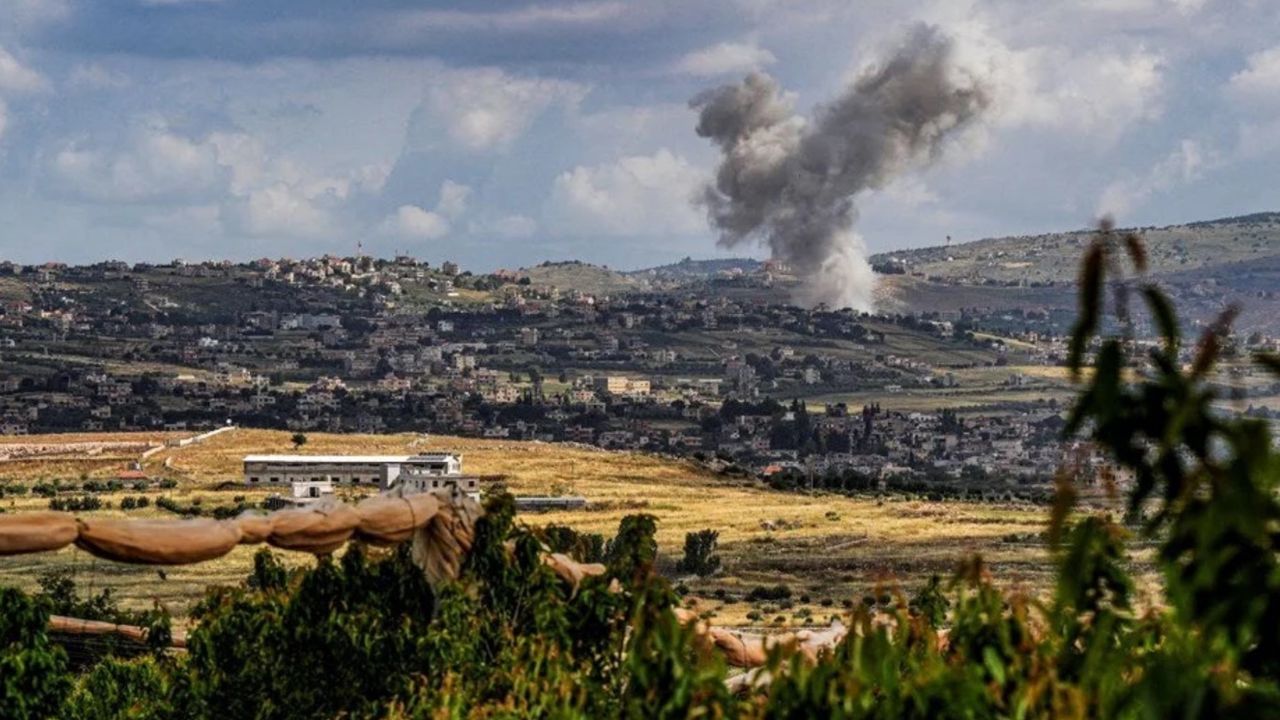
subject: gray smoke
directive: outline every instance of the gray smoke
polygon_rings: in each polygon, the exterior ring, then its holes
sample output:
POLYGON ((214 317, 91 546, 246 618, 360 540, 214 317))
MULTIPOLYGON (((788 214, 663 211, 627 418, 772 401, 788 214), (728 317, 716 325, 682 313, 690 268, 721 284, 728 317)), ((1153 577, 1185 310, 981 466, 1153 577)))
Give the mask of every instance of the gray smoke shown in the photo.
POLYGON ((879 188, 907 167, 937 159, 947 135, 971 120, 989 105, 990 95, 982 83, 952 64, 952 41, 934 27, 921 24, 913 28, 891 58, 863 73, 838 99, 817 109, 811 122, 795 114, 790 101, 773 78, 757 71, 738 83, 700 93, 690 104, 700 112, 697 133, 717 143, 724 155, 714 180, 699 197, 724 246, 730 247, 754 240, 769 244, 775 258, 787 262, 802 280, 797 302, 869 310, 874 280, 861 241, 852 230, 858 214, 853 199, 862 190, 879 188))

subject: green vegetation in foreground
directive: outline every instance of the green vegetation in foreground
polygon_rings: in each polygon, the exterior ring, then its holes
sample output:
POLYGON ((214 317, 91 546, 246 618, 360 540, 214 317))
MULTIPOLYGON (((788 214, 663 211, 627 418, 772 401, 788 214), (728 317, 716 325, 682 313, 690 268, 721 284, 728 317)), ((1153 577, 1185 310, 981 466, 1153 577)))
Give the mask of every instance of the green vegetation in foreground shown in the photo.
MULTIPOLYGON (((1146 359, 1131 358, 1127 337, 1096 338, 1107 274, 1116 272, 1125 252, 1140 272, 1145 263, 1138 241, 1103 230, 1093 242, 1083 263, 1081 316, 1072 348, 1072 369, 1081 372, 1092 347, 1094 372, 1071 414, 1070 430, 1086 432, 1133 478, 1127 521, 1073 512, 1072 487, 1065 477, 1049 523, 1057 566, 1056 592, 1043 604, 992 586, 977 558, 965 564, 948 587, 934 582, 877 618, 866 608, 851 612, 852 633, 814 665, 777 651, 769 660, 769 682, 736 697, 725 688, 726 668, 671 611, 678 597, 654 571, 653 518, 628 516, 606 548, 583 544, 606 559, 608 574, 567 588, 541 563, 542 536, 514 523, 510 499, 492 501, 460 579, 432 590, 404 550, 374 559, 358 548, 311 570, 288 572, 263 552, 245 584, 212 592, 199 607, 186 655, 148 654, 128 660, 108 657, 75 674, 45 635, 48 601, 0 590, 0 715, 7 718, 566 717, 1086 718, 1267 717, 1280 714, 1280 504, 1276 497, 1280 466, 1264 422, 1221 417, 1210 410, 1215 394, 1205 383, 1229 317, 1204 336, 1189 370, 1177 365, 1178 325, 1162 293, 1146 284, 1139 291, 1162 327, 1166 345, 1146 359), (1133 609, 1133 581, 1123 565, 1125 541, 1132 532, 1156 541, 1166 607, 1140 614, 1133 609), (1138 366, 1133 382, 1122 371, 1138 366)), ((705 539, 688 553, 696 563, 709 557, 705 539)), ((1280 359, 1265 356, 1261 361, 1280 375, 1280 359)), ((1116 310, 1122 329, 1127 321, 1122 303, 1116 310)), ((556 545, 572 546, 559 530, 556 545)))

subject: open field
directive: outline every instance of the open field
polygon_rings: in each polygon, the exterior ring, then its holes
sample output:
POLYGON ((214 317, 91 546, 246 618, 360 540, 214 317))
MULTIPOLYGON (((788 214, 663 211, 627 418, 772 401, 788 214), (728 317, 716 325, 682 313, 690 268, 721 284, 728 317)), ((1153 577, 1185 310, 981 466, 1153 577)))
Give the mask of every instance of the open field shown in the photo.
MULTIPOLYGON (((581 494, 591 501, 588 510, 525 515, 522 521, 535 526, 557 523, 611 536, 623 516, 643 511, 658 518, 658 540, 664 557, 679 558, 685 533, 708 528, 718 531, 725 572, 710 580, 689 581, 694 594, 708 598, 718 589, 740 598, 751 586, 787 584, 797 596, 808 595, 815 617, 886 584, 899 584, 910 592, 931 574, 948 574, 963 557, 981 553, 997 579, 1041 592, 1049 578, 1046 550, 1034 536, 1043 529, 1048 509, 1020 504, 988 504, 864 498, 774 492, 749 481, 730 481, 687 462, 573 446, 411 435, 351 435, 309 434, 303 453, 407 453, 426 450, 460 451, 467 473, 504 476, 502 481, 515 494, 581 494)), ((236 583, 249 571, 254 548, 245 547, 216 562, 162 571, 99 561, 78 550, 0 560, 0 582, 32 588, 39 573, 54 566, 70 567, 84 589, 111 588, 127 605, 146 606, 159 601, 178 615, 207 585, 236 583)), ((260 500, 267 493, 215 489, 220 482, 240 480, 240 459, 248 453, 291 452, 290 432, 237 430, 187 448, 168 448, 149 459, 148 470, 180 480, 177 489, 146 492, 154 498, 166 493, 184 505, 199 498, 205 506, 230 505, 237 494, 260 500)), ((717 614, 718 622, 741 623, 752 607, 744 602, 723 603, 703 599, 700 606, 717 614)), ((29 495, 0 501, 7 511, 45 508, 49 501, 29 495)), ((128 513, 132 517, 161 516, 164 511, 153 508, 128 513)), ((115 507, 128 492, 102 495, 115 507)), ((291 563, 310 563, 310 558, 294 555, 291 563)), ((788 612, 800 612, 803 602, 788 612)))
POLYGON ((835 393, 813 396, 805 399, 810 412, 819 411, 827 404, 842 403, 854 408, 877 403, 886 411, 909 412, 937 412, 943 410, 968 410, 985 412, 1010 404, 1037 403, 1055 399, 1061 405, 1073 395, 1068 391, 1051 388, 1042 389, 1002 390, 915 389, 892 393, 878 390, 855 393, 835 393))

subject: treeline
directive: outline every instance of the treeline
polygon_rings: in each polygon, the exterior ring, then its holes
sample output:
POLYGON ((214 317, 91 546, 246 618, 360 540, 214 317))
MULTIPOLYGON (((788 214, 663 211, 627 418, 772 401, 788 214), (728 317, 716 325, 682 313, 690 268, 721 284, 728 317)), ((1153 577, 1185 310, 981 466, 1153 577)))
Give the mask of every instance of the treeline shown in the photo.
POLYGON ((945 475, 932 477, 909 474, 890 475, 885 478, 851 469, 810 474, 798 469, 788 468, 774 474, 767 479, 767 484, 773 489, 787 491, 818 490, 856 496, 884 497, 905 495, 936 502, 947 500, 997 502, 1023 502, 1047 504, 1053 501, 1054 493, 1044 487, 1049 478, 1030 479, 1021 486, 1011 486, 1002 479, 988 477, 980 468, 966 469, 958 480, 945 475))

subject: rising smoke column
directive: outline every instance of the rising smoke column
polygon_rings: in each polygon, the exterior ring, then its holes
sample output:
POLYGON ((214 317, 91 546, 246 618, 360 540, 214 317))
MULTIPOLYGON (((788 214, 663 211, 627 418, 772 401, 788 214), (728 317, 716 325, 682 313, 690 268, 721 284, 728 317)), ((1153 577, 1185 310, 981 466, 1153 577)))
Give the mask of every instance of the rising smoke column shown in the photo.
POLYGON ((852 230, 858 214, 853 197, 862 190, 879 188, 909 166, 936 159, 948 134, 976 117, 990 102, 989 94, 981 82, 952 63, 952 41, 932 26, 916 25, 891 57, 864 72, 841 96, 817 109, 811 122, 795 114, 789 99, 772 77, 756 71, 739 83, 701 92, 689 104, 700 113, 696 132, 718 144, 724 154, 715 178, 699 198, 726 248, 755 240, 769 244, 775 257, 790 264, 802 281, 797 302, 869 310, 874 280, 861 240, 852 230))

